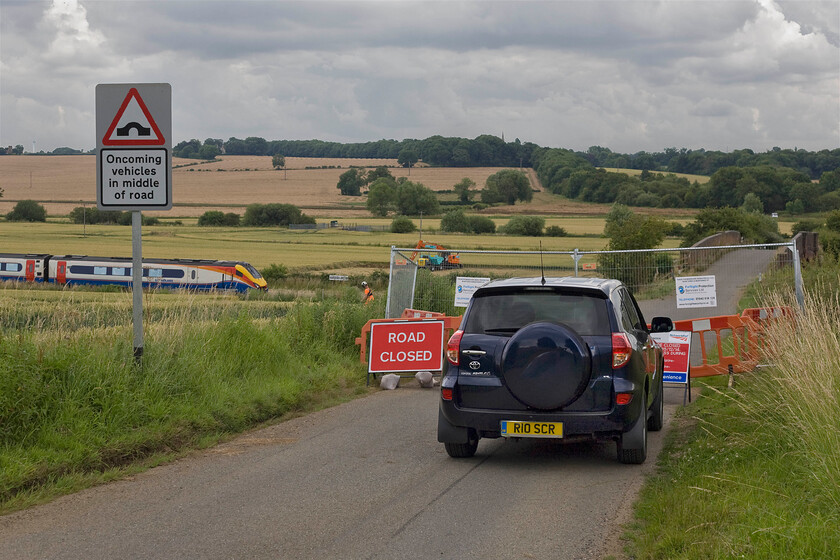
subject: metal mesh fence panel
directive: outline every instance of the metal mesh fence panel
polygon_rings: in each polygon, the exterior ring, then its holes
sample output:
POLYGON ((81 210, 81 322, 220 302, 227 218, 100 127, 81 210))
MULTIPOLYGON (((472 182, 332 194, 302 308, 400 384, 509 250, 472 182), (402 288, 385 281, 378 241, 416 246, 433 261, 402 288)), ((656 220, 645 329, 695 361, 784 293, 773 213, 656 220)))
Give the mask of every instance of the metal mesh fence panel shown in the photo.
MULTIPOLYGON (((566 276, 616 278, 628 285, 640 301, 657 302, 662 309, 645 310, 645 314, 667 315, 675 319, 734 313, 740 296, 749 283, 762 281, 769 275, 780 275, 800 292, 802 283, 798 273, 798 258, 794 243, 751 245, 629 251, 502 251, 448 250, 440 254, 457 254, 457 262, 434 266, 428 259, 425 266, 413 268, 411 298, 405 294, 409 281, 398 275, 406 273, 394 264, 400 261, 403 269, 412 261, 405 256, 414 253, 415 249, 392 249, 391 282, 398 285, 393 291, 401 296, 392 300, 389 286, 388 317, 398 317, 406 307, 460 316, 464 309, 454 306, 457 277, 498 279, 503 278, 540 276, 553 277, 566 276), (677 308, 677 278, 714 277, 716 289, 716 306, 711 309, 677 308)), ((423 251, 433 255, 436 250, 423 251)))
POLYGON ((400 317, 404 309, 413 308, 415 285, 418 267, 412 260, 399 250, 392 249, 390 263, 390 275, 386 308, 386 318, 400 317))

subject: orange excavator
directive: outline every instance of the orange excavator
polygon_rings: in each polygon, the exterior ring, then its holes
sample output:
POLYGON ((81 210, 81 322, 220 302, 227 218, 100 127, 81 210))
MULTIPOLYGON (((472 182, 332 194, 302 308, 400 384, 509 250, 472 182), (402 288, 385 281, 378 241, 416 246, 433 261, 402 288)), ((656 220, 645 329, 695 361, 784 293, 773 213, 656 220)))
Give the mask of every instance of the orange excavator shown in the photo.
POLYGON ((460 268, 462 267, 458 254, 447 251, 443 246, 419 240, 411 257, 411 260, 416 262, 419 267, 427 268, 432 271, 441 269, 460 268), (424 253, 423 250, 435 250, 440 251, 433 253, 424 253))

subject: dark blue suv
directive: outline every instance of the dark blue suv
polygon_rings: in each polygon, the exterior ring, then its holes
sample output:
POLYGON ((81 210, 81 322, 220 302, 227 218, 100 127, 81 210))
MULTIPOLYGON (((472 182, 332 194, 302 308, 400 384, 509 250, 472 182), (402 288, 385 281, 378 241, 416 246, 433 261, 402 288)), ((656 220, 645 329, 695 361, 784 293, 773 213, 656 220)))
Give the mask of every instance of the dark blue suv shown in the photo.
POLYGON ((447 366, 441 384, 438 437, 451 457, 473 457, 480 438, 554 438, 568 442, 582 439, 615 440, 620 462, 640 464, 647 458, 647 430, 659 431, 663 424, 663 354, 651 335, 633 295, 621 281, 589 278, 509 278, 488 283, 475 292, 458 329, 447 343, 447 366))

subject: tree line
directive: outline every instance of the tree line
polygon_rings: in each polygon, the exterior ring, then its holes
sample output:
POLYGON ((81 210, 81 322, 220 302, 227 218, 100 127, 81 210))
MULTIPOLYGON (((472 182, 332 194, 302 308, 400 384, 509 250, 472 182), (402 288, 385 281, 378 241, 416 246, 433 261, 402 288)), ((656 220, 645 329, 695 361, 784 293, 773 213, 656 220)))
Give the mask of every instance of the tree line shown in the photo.
MULTIPOLYGON (((494 135, 481 135, 473 139, 435 135, 425 139, 383 140, 360 143, 342 143, 317 140, 268 140, 258 137, 219 139, 207 138, 203 143, 196 139, 182 142, 175 146, 172 153, 178 157, 209 159, 223 153, 234 155, 282 155, 286 157, 368 158, 400 159, 401 154, 414 154, 416 159, 433 166, 458 167, 490 166, 495 167, 535 167, 541 153, 556 148, 546 148, 530 142, 522 142, 517 138, 512 143, 494 135)), ((668 147, 660 152, 641 151, 631 154, 618 153, 599 146, 593 146, 584 151, 566 151, 594 167, 637 169, 651 172, 696 174, 708 176, 725 167, 755 167, 759 166, 786 167, 807 175, 812 179, 819 179, 824 172, 840 169, 840 148, 815 151, 775 148, 762 153, 747 149, 725 152, 713 150, 668 147)))
POLYGON ((510 143, 491 135, 481 135, 473 139, 446 137, 437 135, 425 139, 385 140, 349 144, 316 140, 279 140, 269 141, 259 137, 250 137, 243 139, 232 137, 226 141, 209 138, 202 143, 197 139, 181 142, 173 148, 173 154, 177 157, 208 159, 202 157, 201 150, 206 149, 205 156, 219 149, 221 153, 232 155, 261 155, 272 156, 278 154, 288 157, 352 158, 387 159, 412 159, 409 154, 429 165, 451 167, 495 166, 511 167, 530 166, 532 152, 540 146, 532 143, 523 143, 518 139, 510 143))
POLYGON ((643 171, 638 177, 593 166, 586 158, 568 150, 548 149, 536 151, 534 167, 543 186, 551 192, 584 202, 619 203, 630 206, 676 208, 737 207, 747 204, 750 210, 772 213, 786 210, 794 214, 819 210, 840 209, 840 164, 832 170, 823 171, 815 183, 808 173, 788 167, 765 164, 744 167, 732 166, 723 167, 714 172, 705 184, 669 173, 643 171))
MULTIPOLYGON (((366 206, 373 215, 384 217, 391 213, 399 215, 435 215, 440 213, 440 204, 434 191, 420 183, 410 181, 407 177, 395 178, 387 167, 380 166, 369 170, 353 168, 341 174, 336 186, 343 196, 361 196, 363 187, 368 188, 366 206)), ((484 187, 479 191, 472 190, 476 183, 467 177, 452 187, 460 204, 470 204, 475 194, 479 193, 483 204, 503 203, 512 205, 519 201, 530 201, 533 196, 530 182, 523 172, 513 169, 504 169, 488 177, 484 187)))
POLYGON ((641 151, 634 154, 620 154, 599 146, 592 146, 587 151, 577 153, 595 167, 618 168, 703 175, 709 176, 726 167, 757 167, 761 166, 786 167, 807 175, 812 179, 819 179, 823 172, 836 170, 840 165, 840 149, 826 149, 814 152, 802 149, 784 149, 777 147, 762 153, 757 153, 750 149, 744 149, 727 152, 699 149, 695 150, 668 148, 661 152, 650 152, 641 151))
MULTIPOLYGON (((557 149, 544 147, 517 139, 507 143, 503 138, 485 134, 472 139, 435 135, 425 139, 383 140, 358 143, 342 143, 317 140, 267 140, 261 137, 231 138, 225 140, 217 138, 195 139, 180 142, 172 149, 175 157, 211 160, 221 154, 296 157, 398 159, 401 165, 410 165, 418 160, 433 166, 458 167, 535 167, 542 151, 557 149)), ((750 149, 739 149, 728 152, 712 150, 669 147, 660 152, 641 151, 630 154, 615 152, 602 146, 591 146, 585 151, 563 150, 578 157, 593 167, 633 169, 661 173, 683 173, 709 176, 726 167, 786 167, 807 175, 813 180, 820 179, 823 173, 840 169, 840 148, 811 151, 797 148, 787 149, 775 147, 765 152, 756 152, 750 149)), ((50 152, 40 151, 38 155, 68 155, 91 153, 62 146, 50 152)), ((24 153, 23 145, 0 148, 0 155, 18 155, 24 153)))

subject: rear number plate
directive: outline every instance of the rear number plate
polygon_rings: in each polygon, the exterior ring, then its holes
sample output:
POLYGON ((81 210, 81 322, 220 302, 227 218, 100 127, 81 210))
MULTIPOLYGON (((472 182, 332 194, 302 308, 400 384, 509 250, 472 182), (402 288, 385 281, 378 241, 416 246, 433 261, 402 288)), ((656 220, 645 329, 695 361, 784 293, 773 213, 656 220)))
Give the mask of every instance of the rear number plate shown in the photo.
POLYGON ((548 438, 563 438, 563 422, 541 422, 519 421, 501 421, 501 435, 504 437, 525 437, 548 438))

